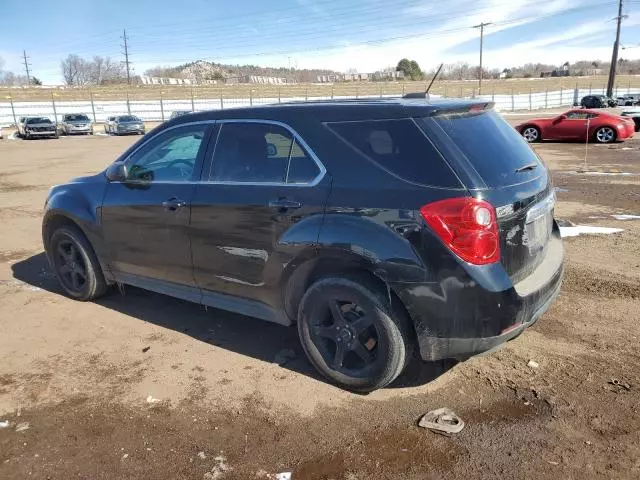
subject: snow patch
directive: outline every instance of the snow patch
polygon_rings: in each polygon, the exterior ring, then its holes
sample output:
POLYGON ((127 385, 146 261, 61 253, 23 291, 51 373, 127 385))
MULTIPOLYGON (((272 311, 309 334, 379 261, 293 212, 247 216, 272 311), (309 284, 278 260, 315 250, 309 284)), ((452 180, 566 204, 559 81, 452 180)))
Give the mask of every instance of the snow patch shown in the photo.
POLYGON ((614 215, 612 215, 612 217, 618 220, 635 220, 640 219, 640 215, 619 214, 618 214, 614 215))
POLYGON ((571 237, 578 236, 582 234, 608 234, 619 233, 624 230, 619 228, 615 228, 592 226, 578 226, 568 227, 560 227, 560 233, 563 238, 567 237, 571 237))

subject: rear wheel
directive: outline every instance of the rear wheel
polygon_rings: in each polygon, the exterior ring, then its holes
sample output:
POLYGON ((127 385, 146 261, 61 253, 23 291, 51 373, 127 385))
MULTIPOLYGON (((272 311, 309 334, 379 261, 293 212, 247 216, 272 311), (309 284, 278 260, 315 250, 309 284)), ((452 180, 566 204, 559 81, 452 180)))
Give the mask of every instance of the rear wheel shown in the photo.
POLYGON ((366 278, 351 278, 329 277, 315 282, 306 292, 301 302, 298 317, 298 330, 302 345, 311 362, 319 372, 333 382, 347 389, 360 392, 367 392, 387 386, 400 374, 411 358, 413 346, 408 318, 389 303, 388 293, 381 291, 366 278))
POLYGON ((68 296, 77 300, 86 301, 102 296, 108 288, 98 261, 92 248, 85 236, 77 228, 70 226, 64 226, 55 230, 51 236, 48 245, 50 257, 57 277, 68 296))
POLYGON ((541 136, 540 131, 537 127, 533 126, 528 126, 523 129, 522 134, 522 135, 528 143, 532 143, 537 142, 541 140, 541 136))
POLYGON ((595 138, 598 143, 610 143, 616 140, 616 134, 615 130, 611 127, 604 126, 606 127, 600 127, 595 133, 595 138))

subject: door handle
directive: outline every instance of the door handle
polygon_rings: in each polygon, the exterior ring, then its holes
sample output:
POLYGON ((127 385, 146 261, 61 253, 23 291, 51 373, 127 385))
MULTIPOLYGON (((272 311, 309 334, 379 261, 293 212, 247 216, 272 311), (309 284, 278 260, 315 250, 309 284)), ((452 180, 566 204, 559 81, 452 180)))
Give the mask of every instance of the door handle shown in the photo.
POLYGON ((162 206, 167 210, 171 211, 175 211, 181 208, 186 205, 186 202, 174 197, 171 198, 162 202, 162 206))
POLYGON ((282 210, 297 209, 302 207, 302 202, 286 199, 279 199, 277 200, 273 200, 269 201, 269 207, 273 208, 277 208, 282 210))

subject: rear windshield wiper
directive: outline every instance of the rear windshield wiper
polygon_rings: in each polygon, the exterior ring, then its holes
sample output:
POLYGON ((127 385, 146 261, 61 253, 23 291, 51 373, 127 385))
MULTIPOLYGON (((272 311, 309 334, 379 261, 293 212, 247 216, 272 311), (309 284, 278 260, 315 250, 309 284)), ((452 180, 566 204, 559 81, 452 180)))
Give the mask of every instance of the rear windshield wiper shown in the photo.
POLYGON ((515 173, 520 173, 526 171, 535 170, 533 169, 537 168, 537 164, 535 163, 531 163, 526 165, 525 165, 515 170, 515 173))

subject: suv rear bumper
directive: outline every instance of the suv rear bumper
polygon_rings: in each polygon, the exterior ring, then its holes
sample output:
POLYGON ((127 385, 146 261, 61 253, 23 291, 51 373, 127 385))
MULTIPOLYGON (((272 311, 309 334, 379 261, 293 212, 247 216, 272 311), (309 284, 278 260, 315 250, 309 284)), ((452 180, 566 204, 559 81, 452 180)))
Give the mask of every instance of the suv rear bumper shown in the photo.
POLYGON ((438 284, 394 284, 393 288, 405 305, 414 323, 421 357, 425 361, 445 359, 464 359, 491 350, 504 343, 515 338, 532 325, 547 311, 560 292, 564 269, 564 254, 561 238, 553 238, 549 246, 546 258, 532 274, 521 282, 504 291, 493 292, 483 287, 481 283, 460 272, 455 278, 438 284))

